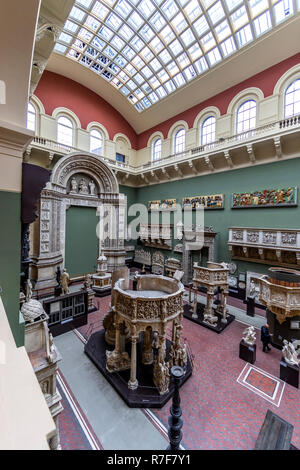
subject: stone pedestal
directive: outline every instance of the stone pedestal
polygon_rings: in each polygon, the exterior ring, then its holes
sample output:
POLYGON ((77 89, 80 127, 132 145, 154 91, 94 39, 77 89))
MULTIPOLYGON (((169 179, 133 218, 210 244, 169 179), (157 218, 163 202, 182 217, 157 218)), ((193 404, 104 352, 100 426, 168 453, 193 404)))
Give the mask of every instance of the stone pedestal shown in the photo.
POLYGON ((297 388, 299 388, 299 367, 295 365, 288 364, 282 356, 282 358, 280 364, 280 379, 293 386, 297 388))
POLYGON ((88 313, 91 313, 97 310, 97 309, 94 304, 95 293, 93 289, 92 288, 88 288, 90 289, 87 289, 88 297, 88 313))
POLYGON ((255 313, 255 298, 253 298, 247 297, 247 312, 246 312, 248 316, 250 316, 254 317, 255 313))
POLYGON ((104 274, 95 274, 92 276, 93 282, 93 284, 92 289, 96 292, 94 293, 98 296, 108 295, 111 291, 111 275, 110 273, 106 273, 104 274))
POLYGON ((254 364, 256 359, 256 344, 255 344, 251 346, 244 342, 244 340, 241 340, 239 347, 239 358, 240 358, 252 364, 254 364))

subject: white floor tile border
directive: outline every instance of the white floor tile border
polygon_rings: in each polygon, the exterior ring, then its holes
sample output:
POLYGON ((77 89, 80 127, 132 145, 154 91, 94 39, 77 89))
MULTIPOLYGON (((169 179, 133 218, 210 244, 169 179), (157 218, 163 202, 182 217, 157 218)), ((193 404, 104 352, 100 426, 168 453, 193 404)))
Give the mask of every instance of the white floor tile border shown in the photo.
POLYGON ((57 373, 57 379, 58 383, 62 389, 70 406, 76 417, 82 430, 90 444, 92 448, 92 450, 102 450, 99 446, 95 439, 90 431, 89 426, 86 421, 84 416, 81 413, 79 409, 73 399, 66 385, 64 380, 59 371, 57 373))
POLYGON ((276 407, 280 407, 280 405, 285 387, 285 383, 276 377, 261 369, 247 362, 237 379, 237 382, 241 385, 247 388, 262 398, 276 406, 276 407), (275 390, 272 397, 271 397, 255 387, 246 382, 246 379, 251 371, 251 370, 255 370, 268 377, 276 381, 276 385, 275 390), (276 399, 280 386, 281 388, 280 395, 276 399))

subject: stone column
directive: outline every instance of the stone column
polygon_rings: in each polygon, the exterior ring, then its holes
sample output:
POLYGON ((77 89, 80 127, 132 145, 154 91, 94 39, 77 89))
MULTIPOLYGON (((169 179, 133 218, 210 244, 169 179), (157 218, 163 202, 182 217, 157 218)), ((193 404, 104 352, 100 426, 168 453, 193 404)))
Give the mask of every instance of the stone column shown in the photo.
POLYGON ((206 306, 204 312, 204 313, 208 315, 212 315, 212 308, 214 292, 212 289, 212 291, 208 289, 207 292, 207 299, 206 306))
POLYGON ((116 353, 120 354, 121 351, 120 346, 120 332, 121 326, 120 324, 116 322, 115 329, 115 349, 116 353))
POLYGON ((138 382, 136 378, 136 346, 138 338, 138 336, 132 336, 131 339, 131 366, 130 379, 128 383, 128 388, 131 390, 136 390, 138 386, 138 382))
POLYGON ((222 313, 223 317, 221 321, 223 322, 221 323, 227 323, 227 317, 226 319, 227 313, 227 300, 228 292, 222 289, 222 313))
POLYGON ((144 333, 143 349, 142 356, 142 363, 146 365, 151 364, 153 363, 153 359, 152 342, 152 329, 151 327, 147 327, 144 333))

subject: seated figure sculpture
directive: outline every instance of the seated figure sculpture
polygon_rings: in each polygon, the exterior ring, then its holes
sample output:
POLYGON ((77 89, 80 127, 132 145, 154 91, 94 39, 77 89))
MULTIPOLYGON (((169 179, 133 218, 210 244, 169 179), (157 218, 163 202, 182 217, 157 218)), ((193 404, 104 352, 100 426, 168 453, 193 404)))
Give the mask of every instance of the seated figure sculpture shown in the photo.
POLYGON ((292 342, 288 342, 287 340, 283 340, 283 344, 284 344, 282 351, 283 356, 285 360, 288 364, 295 365, 299 367, 300 360, 297 355, 297 353, 292 342))
POLYGON ((245 343, 251 346, 253 346, 255 343, 256 339, 256 335, 255 330, 253 326, 250 326, 244 330, 243 335, 246 335, 242 338, 245 343))

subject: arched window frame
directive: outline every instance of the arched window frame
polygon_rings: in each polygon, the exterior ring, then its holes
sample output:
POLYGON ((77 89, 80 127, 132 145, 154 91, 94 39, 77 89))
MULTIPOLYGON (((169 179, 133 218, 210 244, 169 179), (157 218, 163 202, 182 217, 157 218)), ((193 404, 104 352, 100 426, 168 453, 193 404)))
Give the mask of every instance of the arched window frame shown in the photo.
POLYGON ((153 142, 152 147, 152 161, 157 161, 161 160, 162 156, 162 141, 161 137, 156 137, 153 142))
POLYGON ((92 127, 90 130, 90 152, 96 155, 102 156, 103 155, 104 143, 104 139, 103 132, 99 129, 95 127, 92 127), (94 142, 99 141, 99 144, 101 141, 101 145, 97 148, 93 150, 93 141, 94 139, 94 142), (94 136, 93 133, 97 133, 99 137, 98 138, 95 134, 94 136))
POLYGON ((38 117, 37 109, 32 102, 28 102, 27 111, 27 116, 26 125, 27 129, 31 130, 35 132, 37 131, 37 115, 38 117))
POLYGON ((216 116, 212 115, 209 115, 203 119, 200 125, 200 145, 204 145, 211 144, 216 141, 216 116), (204 132, 205 128, 208 128, 209 126, 212 130, 206 133, 204 132), (213 121, 211 124, 207 122, 209 121, 213 121))
POLYGON ((285 89, 284 96, 284 103, 283 110, 284 118, 287 118, 295 116, 300 114, 300 77, 296 77, 285 89), (296 84, 296 88, 295 90, 295 86, 296 84), (293 90, 291 89, 294 88, 293 90))
POLYGON ((75 127, 74 123, 72 119, 69 115, 65 114, 59 114, 56 119, 57 135, 57 142, 62 145, 67 145, 65 146, 73 147, 74 145, 74 141, 75 127), (72 129, 71 137, 70 140, 65 139, 61 139, 60 134, 60 128, 71 129, 72 129), (71 126, 68 126, 65 124, 60 123, 61 119, 65 119, 70 122, 71 126))
POLYGON ((236 134, 240 134, 244 132, 247 132, 256 128, 257 124, 257 101, 254 99, 249 97, 248 99, 243 100, 243 102, 239 104, 239 105, 236 110, 235 117, 235 132, 236 134), (255 103, 255 106, 250 107, 248 111, 246 108, 243 112, 242 109, 247 103, 255 103), (242 112, 248 116, 243 119, 239 121, 239 117, 242 112), (255 111, 255 115, 253 115, 253 108, 255 111), (249 122, 249 126, 244 124, 248 122, 249 122), (253 123, 254 120, 254 125, 253 123))
POLYGON ((186 150, 185 149, 186 129, 183 127, 181 127, 175 131, 173 143, 174 149, 173 147, 174 153, 175 154, 182 153, 186 150))

